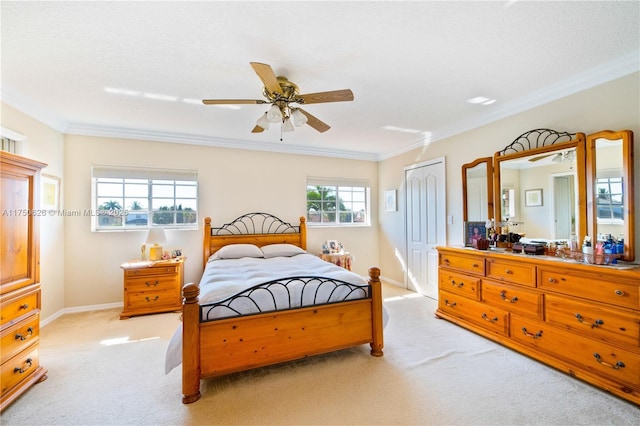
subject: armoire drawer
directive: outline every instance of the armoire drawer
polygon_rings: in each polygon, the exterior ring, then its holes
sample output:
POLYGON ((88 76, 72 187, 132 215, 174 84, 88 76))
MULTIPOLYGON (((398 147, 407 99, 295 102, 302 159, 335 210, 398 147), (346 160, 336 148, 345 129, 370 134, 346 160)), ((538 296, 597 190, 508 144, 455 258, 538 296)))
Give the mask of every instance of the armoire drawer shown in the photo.
POLYGON ((512 286, 488 280, 482 280, 481 289, 481 300, 486 303, 496 306, 521 315, 530 316, 542 319, 544 318, 544 297, 542 293, 529 289, 516 286, 512 286))
POLYGON ((562 359, 580 368, 602 376, 605 376, 619 383, 624 383, 636 389, 640 389, 640 351, 633 352, 596 340, 590 339, 540 321, 512 315, 511 320, 511 336, 513 340, 562 359))
POLYGON ((497 281, 514 283, 531 287, 536 287, 536 266, 532 264, 522 262, 499 259, 492 259, 486 259, 486 276, 497 281))
POLYGON ((440 268, 438 272, 439 276, 439 289, 471 298, 475 300, 479 300, 480 292, 480 278, 468 275, 459 274, 446 269, 440 268))
POLYGON ((0 325, 4 326, 13 322, 15 322, 27 315, 39 310, 40 306, 40 290, 35 290, 37 291, 30 292, 9 300, 1 304, 0 309, 0 325))
POLYGON ((438 304, 440 310, 458 317, 483 328, 491 331, 502 336, 508 336, 509 328, 509 314, 507 311, 484 304, 453 293, 444 291, 440 291, 438 304))
POLYGON ((640 283, 635 284, 624 282, 616 282, 610 281, 595 274, 590 274, 582 272, 575 272, 568 274, 565 270, 546 267, 538 267, 538 287, 546 291, 558 292, 560 293, 604 303, 627 307, 635 309, 640 309, 640 283))
POLYGON ((547 293, 545 301, 545 318, 550 323, 579 333, 591 338, 637 348, 640 347, 640 314, 635 315, 618 309, 612 309, 547 293))
POLYGON ((37 314, 29 317, 25 320, 15 324, 3 330, 2 333, 0 347, 2 348, 1 353, 1 363, 3 363, 13 356, 38 340, 39 336, 39 314, 37 314))
POLYGON ((32 345, 9 360, 1 365, 0 371, 2 395, 9 390, 36 371, 39 365, 39 360, 38 345, 32 345))

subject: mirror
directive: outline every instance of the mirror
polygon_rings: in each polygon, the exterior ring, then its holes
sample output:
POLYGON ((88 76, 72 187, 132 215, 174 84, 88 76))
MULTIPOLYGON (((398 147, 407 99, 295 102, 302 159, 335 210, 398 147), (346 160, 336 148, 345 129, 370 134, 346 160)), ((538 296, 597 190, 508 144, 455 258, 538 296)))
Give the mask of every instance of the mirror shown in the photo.
POLYGON ((623 239, 624 244, 623 260, 630 261, 635 260, 634 243, 633 163, 633 133, 627 130, 616 132, 606 130, 587 136, 588 157, 587 162, 587 206, 589 225, 589 232, 595 240, 606 241, 610 235, 617 240, 623 239))
POLYGON ((463 202, 463 221, 480 221, 485 222, 489 219, 493 219, 493 170, 491 157, 484 157, 462 166, 463 202))
POLYGON ((509 227, 509 231, 536 241, 561 240, 569 241, 573 233, 580 242, 587 232, 586 193, 585 184, 586 178, 585 167, 586 155, 584 134, 580 133, 573 134, 545 129, 538 129, 523 134, 504 150, 496 153, 494 159, 495 216, 497 229, 509 227))

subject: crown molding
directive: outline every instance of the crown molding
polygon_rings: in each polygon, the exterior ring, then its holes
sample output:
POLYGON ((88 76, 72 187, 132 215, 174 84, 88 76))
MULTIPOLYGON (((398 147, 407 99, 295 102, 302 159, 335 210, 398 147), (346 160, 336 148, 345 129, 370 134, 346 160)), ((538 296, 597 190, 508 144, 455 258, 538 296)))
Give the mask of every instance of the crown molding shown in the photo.
POLYGON ((413 150, 422 148, 427 145, 491 123, 579 92, 640 71, 640 51, 636 50, 602 65, 580 73, 518 99, 499 105, 477 118, 456 124, 449 127, 437 130, 400 149, 379 154, 377 160, 381 161, 413 150))
POLYGON ((56 115, 38 105, 34 102, 17 93, 3 83, 0 89, 0 98, 2 102, 16 109, 54 129, 61 133, 65 133, 65 132, 69 123, 56 115))

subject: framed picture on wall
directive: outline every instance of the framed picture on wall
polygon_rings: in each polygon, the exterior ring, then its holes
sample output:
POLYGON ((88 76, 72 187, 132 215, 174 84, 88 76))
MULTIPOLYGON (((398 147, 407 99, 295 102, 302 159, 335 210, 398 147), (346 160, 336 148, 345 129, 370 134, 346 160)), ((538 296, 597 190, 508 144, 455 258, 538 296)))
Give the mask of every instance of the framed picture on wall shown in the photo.
POLYGON ((465 246, 475 247, 474 242, 480 239, 486 239, 487 230, 486 227, 486 222, 476 221, 469 221, 465 223, 465 227, 464 231, 465 239, 465 246))
POLYGON ((531 190, 525 190, 525 207, 538 206, 543 206, 542 189, 533 189, 531 190))
POLYGON ((41 174, 41 208, 50 210, 53 209, 59 209, 60 205, 60 189, 61 179, 55 176, 46 174, 41 174))
POLYGON ((396 190, 386 190, 385 193, 385 211, 397 211, 397 209, 396 190))

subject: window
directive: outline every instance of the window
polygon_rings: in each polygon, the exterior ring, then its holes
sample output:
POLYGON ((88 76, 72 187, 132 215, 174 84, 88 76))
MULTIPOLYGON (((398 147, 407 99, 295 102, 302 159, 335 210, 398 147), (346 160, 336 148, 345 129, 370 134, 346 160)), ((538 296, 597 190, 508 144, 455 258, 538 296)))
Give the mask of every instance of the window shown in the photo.
POLYGON ((608 222, 613 223, 622 221, 624 213, 623 186, 621 176, 614 178, 596 178, 596 192, 597 218, 598 222, 603 223, 608 222))
POLYGON ((369 190, 368 182, 355 180, 312 178, 308 178, 307 185, 307 223, 311 226, 333 225, 344 226, 363 226, 369 224, 369 190))
POLYGON ((145 229, 154 226, 160 226, 165 228, 198 229, 197 207, 198 202, 197 193, 197 172, 188 170, 153 169, 109 166, 94 166, 92 172, 92 230, 112 230, 145 229))

